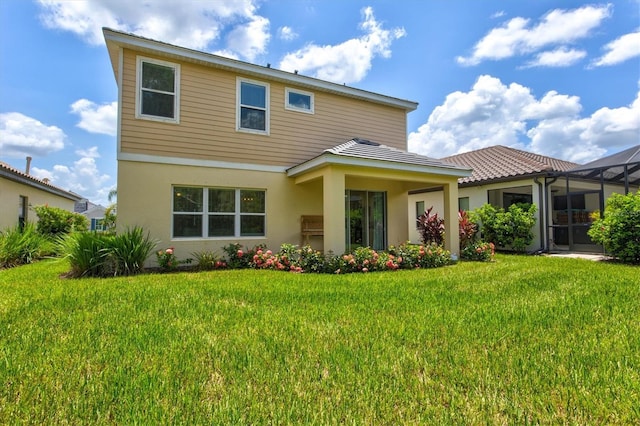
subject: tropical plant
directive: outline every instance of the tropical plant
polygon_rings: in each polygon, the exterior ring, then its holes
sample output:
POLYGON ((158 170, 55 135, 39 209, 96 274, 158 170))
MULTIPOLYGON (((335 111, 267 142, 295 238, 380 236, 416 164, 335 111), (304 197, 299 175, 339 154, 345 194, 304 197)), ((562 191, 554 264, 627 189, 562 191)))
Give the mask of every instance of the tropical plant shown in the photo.
POLYGON ((640 192, 623 195, 613 193, 607 200, 604 213, 604 217, 593 222, 588 234, 595 243, 603 244, 608 253, 625 263, 640 264, 640 192))
POLYGON ((438 217, 437 213, 432 214, 433 206, 426 210, 423 214, 418 217, 417 221, 417 225, 421 240, 425 244, 434 243, 437 245, 442 245, 444 240, 444 232, 445 230, 444 219, 438 217))
POLYGON ((71 267, 70 276, 75 277, 95 276, 101 277, 139 274, 144 268, 144 264, 156 245, 141 228, 135 227, 120 234, 114 235, 92 232, 73 233, 59 238, 59 248, 63 255, 69 260, 71 267))
POLYGON ((31 263, 36 260, 54 253, 54 249, 53 245, 47 237, 37 232, 35 225, 31 223, 27 223, 22 226, 18 225, 13 228, 8 229, 0 233, 0 268, 6 268, 31 263))
POLYGON ((459 235, 459 244, 460 250, 462 250, 474 241, 477 229, 477 225, 472 221, 471 221, 467 212, 463 210, 459 210, 458 213, 459 235))

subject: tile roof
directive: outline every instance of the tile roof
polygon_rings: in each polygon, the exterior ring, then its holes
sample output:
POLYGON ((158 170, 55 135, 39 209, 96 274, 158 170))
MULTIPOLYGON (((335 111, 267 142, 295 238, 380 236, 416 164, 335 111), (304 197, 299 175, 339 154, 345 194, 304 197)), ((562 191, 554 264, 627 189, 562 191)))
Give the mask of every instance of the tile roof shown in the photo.
POLYGON ((444 163, 443 161, 429 157, 401 150, 374 142, 358 138, 354 139, 324 151, 335 155, 393 162, 424 166, 441 167, 453 169, 468 169, 467 167, 444 163))
POLYGON ((72 200, 77 201, 83 198, 82 196, 53 185, 46 180, 40 179, 25 173, 4 162, 0 161, 0 176, 52 193, 72 200))
POLYGON ((575 168, 578 164, 517 149, 498 145, 443 158, 440 161, 472 168, 473 172, 471 176, 458 179, 460 184, 467 184, 535 175, 550 172, 567 171, 575 168))
POLYGON ((289 176, 294 176, 324 165, 332 163, 339 164, 346 164, 354 166, 363 165, 384 169, 402 170, 443 174, 460 177, 470 175, 470 168, 450 163, 446 163, 440 160, 412 153, 360 138, 353 138, 347 142, 325 150, 318 156, 288 169, 287 172, 289 176))

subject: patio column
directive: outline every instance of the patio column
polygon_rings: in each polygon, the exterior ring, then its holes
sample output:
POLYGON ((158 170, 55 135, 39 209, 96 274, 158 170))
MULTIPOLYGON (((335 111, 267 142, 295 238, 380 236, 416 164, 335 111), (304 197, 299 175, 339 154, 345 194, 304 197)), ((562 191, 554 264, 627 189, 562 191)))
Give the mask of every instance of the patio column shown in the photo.
POLYGON ((445 248, 455 255, 459 258, 459 242, 458 219, 458 185, 456 180, 453 183, 445 184, 443 189, 444 195, 444 209, 445 231, 445 248))
POLYGON ((324 253, 332 252, 336 255, 342 254, 345 250, 345 174, 330 167, 323 173, 323 199, 324 233, 324 253))

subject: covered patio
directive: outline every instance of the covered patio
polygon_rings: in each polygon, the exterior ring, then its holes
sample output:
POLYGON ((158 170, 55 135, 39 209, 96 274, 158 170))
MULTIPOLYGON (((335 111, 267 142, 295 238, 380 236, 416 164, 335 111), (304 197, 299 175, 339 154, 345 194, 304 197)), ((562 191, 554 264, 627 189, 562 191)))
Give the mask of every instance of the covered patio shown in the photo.
POLYGON ((449 164, 427 157, 403 151, 363 139, 355 138, 345 143, 326 150, 318 156, 288 169, 287 174, 298 185, 308 185, 310 190, 319 191, 318 195, 321 199, 321 210, 308 213, 323 216, 323 252, 343 253, 359 246, 369 246, 375 249, 385 249, 389 246, 405 242, 409 239, 408 208, 408 191, 429 186, 441 186, 444 192, 444 216, 446 230, 456 229, 456 232, 445 232, 445 248, 457 256, 459 247, 457 227, 458 195, 458 178, 471 175, 470 169, 449 164))

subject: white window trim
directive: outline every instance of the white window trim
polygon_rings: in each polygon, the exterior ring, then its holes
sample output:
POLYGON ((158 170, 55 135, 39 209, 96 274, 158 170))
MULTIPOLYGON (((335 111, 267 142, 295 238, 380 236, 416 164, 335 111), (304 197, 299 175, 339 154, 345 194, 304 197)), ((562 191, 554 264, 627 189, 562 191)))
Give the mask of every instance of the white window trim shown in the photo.
POLYGON ((293 111, 305 113, 310 114, 314 114, 314 93, 300 90, 286 87, 285 90, 285 109, 293 111), (306 109, 298 107, 289 103, 289 94, 290 92, 308 96, 310 97, 310 109, 306 109))
POLYGON ((177 240, 222 240, 239 239, 243 240, 260 239, 266 239, 267 233, 267 223, 266 219, 267 213, 267 208, 266 189, 262 188, 211 187, 207 186, 177 185, 172 185, 171 189, 172 205, 170 231, 172 241, 177 240), (173 203, 174 189, 177 187, 200 188, 203 192, 203 207, 201 212, 175 212, 173 203), (198 215, 202 216, 202 232, 200 236, 189 237, 173 236, 174 224, 174 219, 176 215, 198 215), (209 189, 235 190, 235 200, 236 212, 208 212, 209 200, 209 189), (240 212, 240 197, 241 191, 261 191, 265 193, 265 209, 264 213, 244 213, 240 212), (228 236, 220 236, 212 237, 208 236, 209 232, 209 216, 222 215, 231 215, 234 214, 234 235, 228 236), (240 228, 242 216, 261 216, 265 218, 265 230, 264 235, 248 236, 241 236, 241 230, 240 228))
POLYGON ((135 117, 138 119, 143 119, 168 123, 179 124, 180 120, 180 64, 173 63, 146 57, 141 56, 137 56, 136 83, 136 98, 135 117), (174 118, 170 118, 144 114, 142 112, 141 88, 142 80, 142 66, 143 62, 151 63, 175 69, 174 70, 174 118))
MULTIPOLYGON (((270 84, 264 82, 238 77, 237 76, 236 93, 236 131, 264 135, 270 135, 270 84), (241 85, 243 82, 265 87, 265 131, 261 130, 242 128, 241 125, 241 85)), ((260 108, 253 106, 247 106, 256 109, 260 109, 260 108)))

